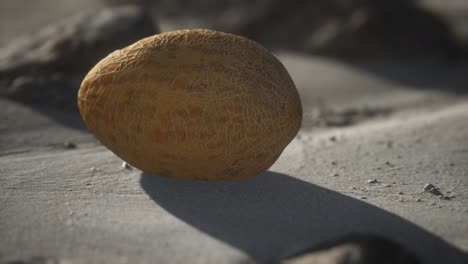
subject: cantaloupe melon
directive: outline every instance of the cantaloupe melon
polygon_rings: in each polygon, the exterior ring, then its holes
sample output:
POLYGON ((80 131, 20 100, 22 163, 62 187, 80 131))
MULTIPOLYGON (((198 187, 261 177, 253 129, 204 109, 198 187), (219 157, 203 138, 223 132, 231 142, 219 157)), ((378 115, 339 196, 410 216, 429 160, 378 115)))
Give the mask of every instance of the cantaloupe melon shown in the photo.
POLYGON ((277 159, 299 130, 302 122, 302 109, 299 94, 285 67, 266 49, 254 41, 235 35, 209 30, 181 30, 156 35, 141 40, 125 48, 113 52, 92 68, 83 81, 79 90, 78 102, 81 115, 87 126, 101 143, 125 161, 141 170, 161 176, 197 180, 218 181, 243 179, 255 176, 268 169, 277 159))

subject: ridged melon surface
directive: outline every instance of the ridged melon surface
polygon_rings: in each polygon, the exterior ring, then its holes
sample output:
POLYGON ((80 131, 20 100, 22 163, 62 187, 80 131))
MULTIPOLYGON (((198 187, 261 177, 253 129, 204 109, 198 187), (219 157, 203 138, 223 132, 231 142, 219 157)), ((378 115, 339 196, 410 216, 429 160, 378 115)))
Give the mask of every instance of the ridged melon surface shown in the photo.
POLYGON ((101 143, 130 164, 144 171, 166 177, 212 181, 237 180, 256 176, 271 166, 298 132, 302 119, 302 109, 298 91, 284 66, 270 53, 258 43, 239 36, 210 30, 182 30, 157 35, 143 39, 123 49, 113 52, 92 68, 83 81, 79 90, 78 102, 81 115, 88 127, 101 143))

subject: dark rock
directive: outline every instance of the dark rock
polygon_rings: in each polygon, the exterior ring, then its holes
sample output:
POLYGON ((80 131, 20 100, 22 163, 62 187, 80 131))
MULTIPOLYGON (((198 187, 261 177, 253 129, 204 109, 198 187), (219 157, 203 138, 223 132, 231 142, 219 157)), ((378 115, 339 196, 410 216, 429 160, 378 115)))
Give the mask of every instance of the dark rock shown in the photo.
POLYGON ((18 101, 29 104, 44 104, 67 109, 77 108, 76 98, 78 89, 85 74, 83 73, 60 73, 51 71, 51 72, 36 73, 36 74, 31 73, 26 75, 20 75, 15 78, 13 77, 11 82, 2 87, 0 85, 0 95, 5 96, 18 101))
POLYGON ((442 196, 443 195, 439 189, 432 184, 426 184, 424 187, 424 191, 438 196, 442 196))
POLYGON ((151 18, 141 9, 135 6, 121 6, 123 7, 107 8, 96 12, 79 14, 56 24, 51 25, 36 33, 24 36, 14 40, 7 46, 0 50, 0 95, 15 99, 22 102, 34 104, 45 104, 76 109, 76 94, 83 77, 98 61, 114 50, 124 47, 140 39, 157 33, 158 31, 151 18))
POLYGON ((316 263, 339 264, 371 264, 376 263, 387 264, 415 264, 420 263, 416 256, 415 256, 400 245, 383 237, 372 235, 351 235, 337 240, 312 249, 307 249, 300 252, 279 262, 282 264, 311 264, 316 263))
POLYGON ((77 147, 75 143, 68 141, 66 142, 64 142, 63 147, 66 149, 75 149, 77 147))
POLYGON ((424 190, 427 191, 431 190, 436 187, 432 184, 427 184, 424 186, 424 190))
MULTIPOLYGON (((340 57, 385 57, 394 59, 395 57, 433 59, 455 59, 464 54, 463 41, 453 35, 452 28, 442 18, 423 7, 418 1, 412 0, 379 1, 367 0, 323 0, 319 1, 293 0, 250 1, 246 0, 233 1, 227 0, 222 1, 202 0, 198 1, 182 0, 166 1, 146 0, 145 3, 155 9, 158 16, 174 28, 190 27, 205 27, 240 34, 258 41, 272 48, 291 49, 340 57)), ((112 2, 124 0, 107 0, 112 2)))

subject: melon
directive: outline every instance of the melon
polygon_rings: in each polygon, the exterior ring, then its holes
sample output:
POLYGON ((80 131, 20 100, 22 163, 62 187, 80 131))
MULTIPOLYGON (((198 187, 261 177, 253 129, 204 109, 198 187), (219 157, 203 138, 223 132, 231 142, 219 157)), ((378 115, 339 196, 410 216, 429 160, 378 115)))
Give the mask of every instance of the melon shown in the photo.
POLYGON ((119 157, 140 170, 160 176, 192 180, 215 181, 241 180, 259 175, 273 164, 299 131, 302 120, 302 108, 299 95, 293 81, 282 63, 266 49, 256 42, 240 36, 211 30, 198 29, 168 32, 145 38, 123 49, 114 51, 95 65, 84 78, 78 93, 78 103, 81 116, 89 129, 100 142, 119 157))

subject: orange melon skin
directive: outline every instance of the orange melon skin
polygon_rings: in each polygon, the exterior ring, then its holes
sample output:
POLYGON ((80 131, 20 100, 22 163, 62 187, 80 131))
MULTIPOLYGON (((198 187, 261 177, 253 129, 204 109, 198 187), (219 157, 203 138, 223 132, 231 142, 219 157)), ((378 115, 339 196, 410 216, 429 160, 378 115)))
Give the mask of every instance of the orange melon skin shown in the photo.
POLYGON ((92 68, 83 81, 78 94, 78 103, 81 115, 87 126, 101 143, 128 163, 144 171, 166 177, 212 181, 238 180, 253 177, 268 169, 277 159, 299 130, 302 122, 302 109, 299 94, 292 80, 283 65, 261 45, 240 36, 208 30, 182 30, 157 35, 143 39, 121 50, 114 51, 92 68))

